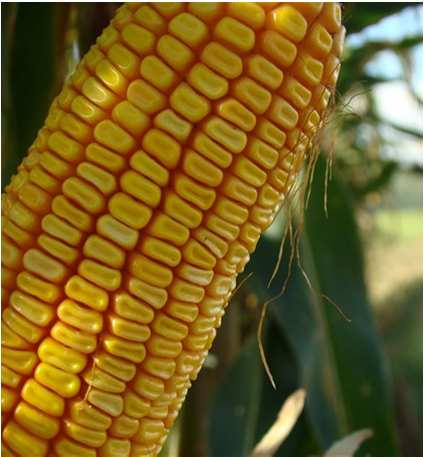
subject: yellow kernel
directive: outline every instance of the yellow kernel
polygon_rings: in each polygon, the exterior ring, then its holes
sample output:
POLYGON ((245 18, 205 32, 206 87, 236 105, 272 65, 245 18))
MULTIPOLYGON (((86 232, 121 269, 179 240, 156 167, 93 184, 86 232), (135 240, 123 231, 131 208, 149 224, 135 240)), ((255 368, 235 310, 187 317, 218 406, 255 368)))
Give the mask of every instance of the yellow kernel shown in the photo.
POLYGON ((24 375, 30 375, 38 360, 36 354, 32 352, 28 351, 24 351, 3 347, 2 350, 2 362, 5 366, 18 373, 24 375))
POLYGON ((92 260, 88 259, 84 259, 79 265, 78 272, 81 276, 97 285, 101 288, 111 291, 116 290, 120 286, 122 278, 121 272, 113 268, 110 268, 92 260))
POLYGON ((95 336, 78 330, 63 323, 59 321, 53 327, 51 331, 51 335, 54 339, 75 350, 82 353, 87 354, 91 353, 96 350, 97 345, 97 341, 95 336))
POLYGON ((157 46, 157 52, 160 57, 176 71, 182 73, 186 71, 192 64, 195 59, 195 56, 189 47, 188 47, 180 41, 170 35, 166 34, 159 39, 157 46))
POLYGON ((216 166, 196 152, 192 150, 186 150, 182 166, 185 173, 200 182, 208 186, 215 187, 219 186, 223 178, 223 172, 216 166))
POLYGON ((134 17, 135 21, 147 29, 156 34, 160 35, 165 32, 166 28, 166 23, 162 17, 149 5, 143 5, 134 13, 134 17))
POLYGON ((123 75, 130 79, 135 78, 138 74, 139 58, 132 52, 120 43, 119 42, 112 45, 108 51, 107 55, 110 60, 123 75))
POLYGON ((214 29, 214 38, 233 47, 238 51, 243 52, 248 52, 255 46, 255 33, 248 27, 232 17, 223 17, 217 24, 214 29))
POLYGON ((140 251, 147 256, 153 259, 172 267, 175 267, 180 262, 181 258, 181 254, 179 249, 172 244, 168 243, 153 237, 146 236, 141 240, 140 251))
POLYGON ((46 455, 48 450, 48 445, 47 441, 32 435, 19 426, 14 420, 10 420, 6 425, 3 431, 2 435, 5 442, 15 452, 19 455, 31 455, 35 457, 42 457, 46 455))
POLYGON ((102 144, 123 155, 128 154, 135 146, 135 142, 133 138, 120 127, 113 122, 109 120, 104 120, 99 123, 96 127, 94 131, 94 138, 102 144))
POLYGON ((264 168, 269 170, 273 168, 277 163, 279 156, 279 151, 273 148, 262 141, 253 137, 246 149, 246 155, 250 158, 257 164, 264 168))
POLYGON ((215 207, 215 213, 222 218, 228 222, 232 223, 236 225, 240 225, 244 223, 248 216, 248 210, 235 203, 228 199, 224 197, 217 200, 215 207))
POLYGON ((75 275, 68 280, 65 287, 65 292, 68 297, 84 304, 97 311, 103 311, 107 308, 109 299, 107 292, 98 287, 79 276, 75 275))
POLYGON ((226 148, 235 153, 241 152, 244 148, 247 141, 247 137, 245 133, 239 129, 234 127, 219 117, 213 116, 205 123, 204 130, 206 134, 226 148))
POLYGON ((181 145, 175 140, 173 138, 157 129, 150 129, 143 138, 142 143, 144 150, 155 158, 159 160, 163 165, 169 169, 173 169, 177 166, 181 153, 181 145))
POLYGON ((85 255, 101 262, 111 267, 116 268, 122 268, 125 260, 125 253, 119 248, 105 239, 100 237, 96 235, 91 235, 86 241, 83 248, 84 255, 85 255))
POLYGON ((21 382, 23 378, 24 377, 20 375, 9 368, 2 364, 1 369, 2 384, 13 388, 17 388, 21 382))
POLYGON ((143 418, 141 421, 139 429, 134 437, 135 442, 146 444, 157 443, 161 437, 165 432, 165 428, 162 421, 153 419, 143 418))
POLYGON ((111 25, 110 25, 104 29, 101 34, 97 39, 96 42, 100 48, 104 51, 107 51, 112 45, 113 44, 119 40, 119 32, 111 25))
POLYGON ((80 425, 65 419, 63 423, 65 433, 71 438, 85 445, 96 448, 101 446, 105 442, 106 438, 106 432, 102 431, 97 431, 91 430, 80 425))
POLYGON ((186 325, 179 322, 180 319, 184 322, 193 322, 198 315, 198 309, 197 304, 183 302, 171 299, 164 309, 169 316, 161 314, 158 315, 153 327, 155 331, 165 337, 179 341, 185 338, 188 333, 188 329, 186 325), (175 317, 178 321, 172 319, 168 316, 175 317))
POLYGON ((178 195, 187 201, 193 204, 197 207, 204 210, 208 210, 212 206, 214 201, 216 197, 216 193, 214 190, 197 183, 193 180, 184 174, 178 173, 175 178, 175 190, 178 195))
POLYGON ((169 192, 165 197, 164 208, 164 212, 169 216, 182 224, 188 228, 194 228, 198 226, 201 222, 202 218, 202 212, 188 203, 183 200, 177 194, 169 192))
POLYGON ((237 77, 242 73, 243 67, 242 61, 240 57, 217 42, 210 42, 203 50, 200 57, 201 61, 213 70, 217 71, 222 76, 225 78, 233 79, 237 77))
POLYGON ((270 89, 274 90, 278 88, 281 84, 283 80, 283 72, 277 67, 267 59, 262 56, 258 54, 256 54, 247 59, 247 69, 249 76, 250 76, 257 81, 264 84, 270 89))
POLYGON ((10 307, 4 310, 3 315, 3 321, 16 333, 20 336, 27 341, 31 343, 36 343, 41 339, 45 332, 45 330, 33 324, 13 309, 10 307))
POLYGON ((125 249, 130 250, 134 248, 138 239, 138 235, 137 231, 120 222, 116 219, 110 215, 102 215, 97 221, 97 232, 102 236, 109 239, 125 249))
POLYGON ((54 450, 57 456, 60 457, 64 456, 73 455, 80 457, 96 457, 96 450, 88 448, 64 437, 60 437, 54 444, 54 450))
POLYGON ((154 314, 153 310, 148 305, 128 294, 129 293, 121 292, 116 294, 113 300, 113 309, 115 313, 125 318, 138 322, 145 324, 149 323, 153 320, 154 314))
POLYGON ((158 263, 153 261, 142 255, 141 255, 135 253, 131 255, 129 262, 129 268, 131 273, 136 277, 154 286, 166 288, 172 281, 173 275, 172 270, 158 263))
POLYGON ((87 181, 93 185, 102 193, 107 195, 111 194, 116 188, 116 181, 113 175, 109 173, 101 168, 88 162, 82 162, 77 168, 77 175, 83 178, 87 181))
MULTIPOLYGON (((144 398, 139 396, 134 392, 128 389, 127 389, 124 395, 125 414, 131 417, 138 418, 144 417, 149 410, 150 406, 150 402, 144 398)), ((143 385, 141 385, 140 388, 143 392, 143 385)), ((137 387, 134 384, 134 389, 137 387)))
POLYGON ((232 160, 232 154, 210 138, 202 132, 197 132, 193 140, 193 148, 198 152, 211 161, 216 164, 221 168, 227 168, 231 164, 232 160))
POLYGON ((225 240, 222 239, 218 236, 209 230, 201 227, 193 232, 194 237, 202 244, 208 248, 212 254, 219 258, 223 257, 228 249, 228 245, 225 240))
POLYGON ((80 209, 72 203, 63 195, 58 195, 53 199, 52 204, 52 209, 55 215, 56 215, 70 223, 73 226, 79 230, 87 232, 92 229, 93 220, 91 216, 85 212, 80 209))
POLYGON ((174 17, 169 23, 168 29, 171 34, 180 39, 191 48, 195 48, 202 44, 208 38, 208 28, 203 22, 191 14, 184 12, 174 17))
POLYGON ((69 162, 76 162, 80 161, 83 157, 83 147, 79 143, 74 140, 70 138, 60 131, 56 131, 51 134, 48 140, 48 145, 51 150, 55 152, 61 157, 65 160, 69 162))
POLYGON ((77 259, 79 255, 79 251, 74 248, 69 247, 68 245, 48 235, 42 234, 37 238, 37 244, 45 251, 52 256, 64 263, 68 265, 72 265, 77 259))
POLYGON ((16 349, 30 349, 30 344, 25 340, 21 337, 7 325, 3 321, 1 324, 1 343, 4 347, 8 347, 16 349))
MULTIPOLYGON (((310 87, 318 85, 323 77, 324 67, 322 62, 314 58, 306 52, 300 52, 293 66, 293 73, 301 82, 310 87)), ((330 80, 330 84, 332 84, 330 80)))
POLYGON ((251 131, 254 127, 256 123, 256 116, 239 102, 233 98, 228 98, 217 105, 216 109, 218 114, 223 118, 231 122, 241 129, 245 131, 251 131))
POLYGON ((166 303, 168 298, 168 294, 166 289, 152 285, 139 279, 134 277, 130 277, 128 281, 128 288, 129 292, 144 301, 149 305, 156 309, 162 308, 166 303))
POLYGON ((44 439, 51 439, 56 436, 60 429, 59 421, 31 406, 22 400, 16 407, 14 414, 14 419, 23 427, 28 430, 33 434, 44 439))
POLYGON ((133 322, 114 315, 108 315, 109 329, 113 334, 117 336, 131 341, 140 342, 144 342, 148 340, 150 336, 150 330, 148 326, 133 322))
POLYGON ((130 163, 131 167, 135 170, 148 177, 157 184, 162 187, 166 186, 168 184, 169 176, 169 172, 166 168, 162 166, 155 160, 143 151, 139 151, 131 156, 130 163))
MULTIPOLYGON (((164 382, 160 379, 156 377, 150 375, 144 372, 140 372, 135 376, 133 387, 135 392, 140 395, 144 401, 149 400, 153 400, 159 397, 163 393, 164 389, 164 382)), ((128 401, 131 397, 128 398, 128 401)))
POLYGON ((81 239, 81 232, 68 224, 67 222, 59 218, 53 214, 49 214, 44 217, 42 221, 42 226, 43 230, 51 235, 64 241, 68 244, 70 244, 74 246, 78 245, 81 239))
POLYGON ((221 15, 223 11, 223 4, 216 2, 191 2, 187 3, 188 9, 191 13, 203 20, 207 23, 211 23, 221 15))
POLYGON ((124 27, 121 33, 122 38, 125 43, 134 51, 139 55, 143 55, 147 54, 153 50, 155 42, 155 36, 148 30, 133 23, 130 23, 124 27))
POLYGON ((215 100, 220 98, 226 94, 229 86, 227 80, 214 72, 202 63, 198 63, 193 66, 188 75, 187 80, 190 85, 211 100, 215 100))
POLYGON ((30 273, 24 271, 19 273, 17 277, 17 286, 23 291, 33 295, 43 301, 50 303, 54 303, 59 297, 61 293, 60 288, 55 285, 40 279, 30 273))
POLYGON ((13 270, 18 271, 22 269, 22 251, 14 243, 10 241, 2 234, 2 239, 1 254, 2 264, 9 268, 13 270))
POLYGON ((84 368, 87 362, 86 356, 72 349, 67 347, 51 338, 47 338, 39 345, 37 353, 41 361, 60 369, 75 374, 81 372, 84 368))
POLYGON ((121 189, 146 204, 152 208, 156 208, 159 204, 161 199, 161 190, 159 186, 135 171, 130 170, 124 173, 121 177, 120 181, 121 189))
POLYGON ((320 17, 320 21, 326 28, 330 33, 334 33, 338 31, 340 27, 341 23, 341 8, 339 4, 335 3, 324 3, 324 7, 322 13, 320 17))
POLYGON ((128 86, 128 90, 127 95, 129 101, 139 108, 144 112, 148 114, 153 114, 166 107, 166 98, 159 91, 149 84, 142 79, 137 79, 128 86))
POLYGON ((270 119, 278 125, 285 129, 289 130, 293 129, 296 125, 298 121, 298 113, 287 101, 282 98, 275 96, 273 99, 269 112, 270 119))
POLYGON ((136 368, 134 364, 111 355, 105 352, 100 352, 94 356, 94 361, 96 366, 115 377, 124 381, 128 382, 134 377, 136 372, 136 368))
POLYGON ((170 97, 170 103, 172 108, 191 122, 195 123, 204 118, 210 112, 210 103, 205 97, 198 95, 187 83, 181 83, 173 92, 170 97))
POLYGON ((241 102, 246 104, 251 110, 258 114, 263 114, 268 108, 271 102, 272 98, 271 93, 255 82, 252 79, 243 77, 235 84, 234 90, 234 94, 237 99, 241 102))
POLYGON ((216 265, 216 260, 214 256, 203 246, 199 242, 192 238, 185 246, 183 251, 184 259, 188 262, 198 267, 207 269, 211 269, 216 265))
MULTIPOLYGON (((32 168, 29 175, 30 181, 46 191, 51 194, 56 194, 60 189, 60 181, 54 178, 43 170, 40 166, 36 166, 32 168)), ((13 206, 15 207, 18 205, 16 204, 13 206)))
POLYGON ((164 63, 157 57, 153 55, 149 55, 144 58, 141 63, 140 68, 140 74, 149 82, 162 92, 166 92, 174 86, 176 82, 177 78, 176 74, 169 66, 164 63))
POLYGON ((103 59, 104 55, 103 53, 97 46, 93 45, 86 54, 83 58, 83 62, 89 70, 93 72, 94 71, 97 64, 99 62, 103 59))
POLYGON ((70 403, 70 418, 75 422, 83 426, 90 428, 94 430, 106 430, 110 427, 112 420, 109 416, 103 413, 96 408, 91 405, 85 400, 79 401, 72 400, 70 403))
POLYGON ((154 125, 159 128, 171 134, 177 141, 182 142, 186 141, 192 129, 192 125, 184 119, 179 116, 171 109, 167 109, 160 112, 154 119, 154 125))
POLYGON ((152 356, 148 354, 143 362, 143 369, 148 373, 161 379, 167 380, 174 374, 176 367, 176 362, 171 359, 164 359, 152 356))
POLYGON ((286 133, 271 122, 269 120, 262 118, 258 123, 256 130, 255 130, 259 138, 260 138, 275 148, 280 149, 283 147, 286 140, 286 133))
POLYGON ((189 230, 183 225, 165 214, 160 213, 155 215, 151 223, 148 233, 156 237, 173 243, 178 246, 185 244, 189 237, 189 230))
POLYGON ((255 30, 259 30, 264 25, 265 21, 265 14, 260 4, 243 2, 231 2, 227 4, 227 11, 229 15, 245 23, 246 25, 251 27, 255 30))
POLYGON ((311 21, 316 18, 321 11, 323 6, 323 2, 301 2, 297 3, 296 1, 296 9, 309 21, 311 21))
POLYGON ((182 344, 177 341, 173 341, 158 335, 153 335, 149 340, 147 344, 147 349, 149 353, 155 356, 161 357, 165 357, 174 359, 178 356, 182 349, 182 344))
POLYGON ((101 391, 93 387, 89 392, 87 396, 88 401, 102 411, 114 417, 118 416, 122 413, 123 409, 123 400, 120 395, 104 392, 101 391))
POLYGON ((161 15, 167 19, 170 19, 179 13, 184 9, 184 4, 180 2, 157 2, 159 3, 154 3, 153 6, 161 15))
POLYGON ((307 22, 300 12, 293 6, 285 5, 271 11, 270 15, 268 16, 268 20, 270 27, 275 29, 290 40, 296 43, 301 41, 306 34, 308 25, 307 22))
POLYGON ((203 298, 205 293, 203 288, 189 283, 186 281, 179 279, 175 279, 170 288, 169 292, 172 297, 177 300, 185 302, 194 303, 199 303, 203 298))
POLYGON ((104 210, 105 200, 101 193, 100 193, 83 179, 73 176, 65 180, 62 186, 62 189, 65 196, 79 205, 89 213, 94 214, 98 214, 104 210))
POLYGON ((116 103, 118 99, 116 95, 94 77, 88 77, 83 84, 81 90, 84 95, 93 103, 102 109, 107 110, 111 109, 116 103))
POLYGON ((312 25, 309 33, 305 40, 305 44, 308 51, 312 56, 318 58, 322 58, 326 56, 331 50, 333 45, 333 39, 330 34, 322 24, 318 23, 312 25))
POLYGON ((255 188, 243 182, 243 181, 236 177, 230 175, 226 177, 222 185, 222 193, 228 197, 245 205, 250 206, 254 204, 256 200, 257 196, 257 192, 255 188))
POLYGON ((139 230, 146 226, 152 215, 152 211, 149 207, 135 200, 124 193, 121 192, 114 195, 109 202, 109 208, 111 215, 120 221, 134 229, 139 230))
POLYGON ((128 340, 124 340, 120 338, 110 335, 105 335, 102 341, 103 346, 106 351, 112 354, 138 364, 142 362, 145 358, 146 352, 144 344, 137 342, 132 342, 128 340))
POLYGON ((63 371, 48 364, 42 362, 37 367, 34 374, 36 380, 46 387, 51 389, 62 397, 69 398, 77 394, 80 388, 80 380, 78 376, 63 371))
POLYGON ((79 329, 91 334, 97 334, 103 329, 103 322, 102 315, 96 311, 79 305, 72 300, 66 299, 59 306, 57 310, 58 315, 62 321, 79 329))
POLYGON ((106 117, 106 113, 83 96, 79 95, 72 100, 70 107, 71 111, 84 121, 91 125, 95 125, 106 117))
POLYGON ((114 92, 119 95, 124 95, 127 87, 128 83, 127 79, 112 65, 108 59, 103 59, 98 62, 95 68, 95 72, 100 81, 106 86, 114 92))
POLYGON ((58 178, 65 178, 72 174, 73 170, 72 168, 66 161, 62 160, 54 154, 48 151, 44 151, 41 155, 40 160, 40 166, 54 176, 58 178))
POLYGON ((296 58, 297 50, 296 46, 278 33, 272 30, 266 30, 261 36, 261 50, 280 68, 285 68, 290 66, 296 58))
POLYGON ((14 290, 11 294, 9 300, 10 306, 31 322, 39 326, 45 326, 49 324, 55 313, 53 308, 39 300, 18 290, 14 290))
POLYGON ((150 124, 150 120, 148 116, 143 112, 138 109, 128 101, 123 101, 116 105, 112 112, 112 116, 113 120, 119 124, 122 128, 128 131, 131 135, 140 136, 146 131, 150 124))

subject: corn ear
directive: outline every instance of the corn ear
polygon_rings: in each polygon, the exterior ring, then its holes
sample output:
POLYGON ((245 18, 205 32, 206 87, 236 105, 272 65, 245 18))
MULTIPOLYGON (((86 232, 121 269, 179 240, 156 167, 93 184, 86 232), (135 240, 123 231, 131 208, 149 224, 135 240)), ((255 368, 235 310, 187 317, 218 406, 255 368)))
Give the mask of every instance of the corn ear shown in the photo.
POLYGON ((337 78, 344 34, 340 6, 335 3, 132 3, 122 6, 55 99, 41 130, 4 194, 2 202, 2 374, 3 452, 5 456, 156 456, 210 348, 235 285, 261 235, 271 222, 292 186, 315 135, 322 124, 337 78))

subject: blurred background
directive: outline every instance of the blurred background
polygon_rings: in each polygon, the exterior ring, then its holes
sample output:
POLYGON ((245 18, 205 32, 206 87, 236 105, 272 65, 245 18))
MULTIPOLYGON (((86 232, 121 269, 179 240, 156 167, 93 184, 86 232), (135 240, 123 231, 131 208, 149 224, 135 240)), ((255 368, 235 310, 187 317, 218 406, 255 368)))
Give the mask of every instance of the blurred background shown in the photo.
MULTIPOLYGON (((347 39, 335 108, 321 142, 321 157, 317 163, 310 201, 306 209, 299 249, 302 270, 294 260, 286 292, 269 306, 265 322, 264 349, 278 389, 273 390, 260 359, 256 335, 263 302, 278 295, 288 274, 289 239, 284 247, 286 255, 270 287, 266 287, 276 263, 286 219, 282 214, 264 236, 243 276, 253 273, 236 293, 205 366, 191 390, 183 410, 162 455, 172 457, 245 457, 271 426, 285 398, 300 386, 307 390, 304 412, 276 456, 320 456, 332 443, 358 429, 371 428, 374 434, 355 455, 385 457, 422 455, 422 155, 422 69, 423 15, 421 3, 345 3, 344 12, 347 39), (326 162, 332 159, 331 179, 326 183, 326 162), (310 288, 301 269, 312 282, 310 288), (344 319, 337 307, 352 321, 344 319)), ((112 15, 118 3, 2 3, 2 184, 4 188, 41 126, 49 106, 67 76, 112 15)))

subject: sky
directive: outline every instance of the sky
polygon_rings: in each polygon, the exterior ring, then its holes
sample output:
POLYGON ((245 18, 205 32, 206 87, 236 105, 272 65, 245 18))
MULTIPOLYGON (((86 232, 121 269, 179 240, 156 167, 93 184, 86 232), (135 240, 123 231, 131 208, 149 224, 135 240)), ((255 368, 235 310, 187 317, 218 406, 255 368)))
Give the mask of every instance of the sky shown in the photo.
MULTIPOLYGON (((375 85, 374 93, 376 101, 377 109, 382 117, 396 124, 421 131, 423 118, 422 107, 413 97, 408 90, 406 83, 399 81, 375 85)), ((348 36, 347 44, 352 47, 362 46, 366 41, 385 40, 396 42, 410 36, 422 35, 423 13, 423 7, 405 8, 401 13, 388 17, 356 34, 348 36)), ((423 158, 422 151, 422 141, 404 135, 400 135, 389 129, 383 129, 382 133, 392 144, 382 151, 382 155, 407 163, 422 163, 423 158)), ((392 51, 384 51, 377 54, 374 59, 367 64, 366 70, 372 76, 378 76, 388 78, 399 78, 402 74, 402 66, 397 56, 392 51)), ((412 49, 412 82, 414 89, 423 98, 423 47, 421 43, 412 49)))

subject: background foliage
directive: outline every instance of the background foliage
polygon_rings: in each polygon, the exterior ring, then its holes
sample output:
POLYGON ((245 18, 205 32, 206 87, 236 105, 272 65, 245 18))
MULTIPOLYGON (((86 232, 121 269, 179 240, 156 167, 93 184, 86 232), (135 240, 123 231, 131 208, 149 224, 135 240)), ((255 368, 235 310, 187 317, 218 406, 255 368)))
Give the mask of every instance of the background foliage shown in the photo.
MULTIPOLYGON (((163 455, 191 457, 245 457, 272 424, 284 399, 299 386, 307 390, 305 410, 294 430, 278 452, 278 456, 319 456, 337 439, 360 428, 372 428, 375 436, 364 445, 358 455, 415 457, 422 454, 422 364, 421 304, 422 294, 419 242, 422 231, 422 164, 406 166, 400 161, 387 159, 381 153, 388 141, 382 131, 386 128, 415 140, 422 138, 422 132, 406 125, 396 125, 381 116, 377 109, 374 88, 395 79, 404 81, 417 103, 422 104, 421 97, 411 83, 411 52, 422 40, 422 33, 397 40, 368 40, 361 47, 346 47, 337 97, 338 106, 322 142, 322 157, 318 163, 300 244, 300 256, 303 267, 312 284, 310 289, 299 266, 293 267, 287 291, 270 305, 265 325, 264 346, 278 388, 273 391, 260 360, 256 335, 262 303, 277 295, 288 273, 288 260, 284 260, 270 288, 266 287, 277 258, 285 219, 281 216, 260 243, 245 273, 255 272, 234 298, 206 366, 191 390, 182 414, 163 455), (384 51, 392 53, 402 65, 402 73, 390 80, 371 71, 379 54, 384 51), (328 218, 324 210, 325 160, 331 155, 335 157, 333 177, 327 188, 328 218), (347 322, 325 295, 339 305, 352 322, 347 322)), ((35 4, 9 3, 2 6, 2 180, 7 183, 42 123, 48 108, 64 79, 110 18, 117 4, 103 3, 45 3, 35 4)), ((415 3, 346 3, 345 22, 349 37, 406 8, 418 8, 415 3)))

